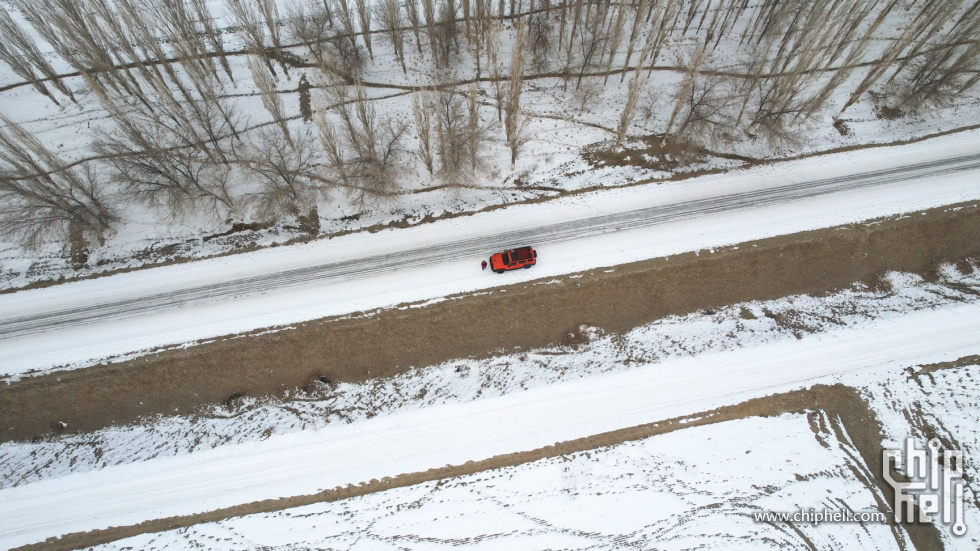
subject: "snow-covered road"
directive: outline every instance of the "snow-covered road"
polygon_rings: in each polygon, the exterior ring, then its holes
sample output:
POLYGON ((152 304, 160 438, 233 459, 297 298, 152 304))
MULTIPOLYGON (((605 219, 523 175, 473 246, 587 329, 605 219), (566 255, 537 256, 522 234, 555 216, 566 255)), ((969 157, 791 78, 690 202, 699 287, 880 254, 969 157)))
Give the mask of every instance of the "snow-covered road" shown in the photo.
MULTIPOLYGON (((136 317, 190 306, 230 300, 241 300, 251 296, 310 284, 325 285, 408 269, 421 264, 434 265, 461 259, 482 257, 489 250, 515 248, 527 243, 544 246, 612 232, 638 229, 721 213, 793 202, 824 195, 960 173, 980 175, 980 153, 825 179, 817 179, 776 187, 687 200, 538 226, 520 230, 449 241, 434 241, 415 248, 353 259, 284 270, 222 282, 187 287, 161 293, 47 311, 21 317, 5 316, 0 331, 0 339, 136 317)), ((447 233, 438 237, 453 238, 453 234, 447 233)))
POLYGON ((398 230, 344 236, 340 238, 122 274, 0 296, 0 375, 14 375, 60 365, 82 366, 101 359, 157 347, 399 304, 589 269, 729 245, 760 238, 842 224, 980 198, 980 132, 970 132, 904 146, 836 154, 652 186, 601 191, 540 204, 525 205, 398 230), (495 250, 531 243, 539 249, 540 261, 535 269, 501 276, 479 270, 479 260, 495 250))
POLYGON ((41 541, 48 537, 200 512, 266 499, 311 494, 321 490, 513 452, 535 449, 558 442, 693 413, 751 398, 803 387, 816 378, 866 369, 892 368, 940 362, 980 353, 980 302, 933 310, 929 309, 862 325, 738 350, 670 360, 639 369, 550 385, 499 397, 383 415, 367 421, 292 434, 271 436, 268 440, 79 473, 0 490, 0 547, 5 548, 41 541))

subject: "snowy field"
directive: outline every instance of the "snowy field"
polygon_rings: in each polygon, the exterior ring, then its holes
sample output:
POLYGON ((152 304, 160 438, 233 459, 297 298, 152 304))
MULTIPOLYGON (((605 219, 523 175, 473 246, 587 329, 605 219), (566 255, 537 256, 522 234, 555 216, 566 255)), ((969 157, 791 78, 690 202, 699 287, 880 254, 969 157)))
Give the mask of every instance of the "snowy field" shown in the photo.
MULTIPOLYGON (((580 349, 554 348, 477 362, 459 360, 388 380, 330 388, 286 402, 247 402, 199 416, 148 421, 144 425, 0 446, 5 477, 0 502, 5 547, 23 544, 57 534, 123 525, 325 489, 545 446, 553 443, 700 412, 814 384, 843 382, 868 396, 891 438, 926 434, 927 423, 903 421, 911 403, 969 457, 976 451, 976 365, 916 374, 916 367, 980 354, 980 287, 976 267, 946 267, 937 283, 892 273, 879 291, 861 287, 822 297, 791 297, 667 319, 621 335, 604 336, 585 328, 592 340, 580 349)), ((394 544, 425 550, 440 543, 483 545, 561 541, 557 548, 582 549, 598 534, 609 534, 605 545, 663 535, 681 547, 701 536, 724 546, 763 535, 798 544, 804 536, 828 549, 860 532, 874 548, 897 548, 891 532, 879 526, 824 525, 799 531, 751 522, 748 515, 759 510, 790 511, 801 507, 866 509, 873 493, 856 482, 851 467, 863 470, 846 437, 812 433, 805 418, 792 416, 775 419, 748 419, 707 428, 689 429, 616 448, 491 473, 301 509, 143 538, 127 545, 137 548, 227 545, 233 548, 292 544, 365 549, 394 544), (615 516, 602 531, 576 503, 585 508, 611 499, 595 495, 604 480, 615 480, 611 490, 650 515, 615 516), (466 522, 469 514, 488 521, 510 513, 535 525, 507 530, 466 522), (677 482, 656 491, 667 494, 654 509, 644 488, 666 473, 677 473, 677 482), (437 509, 424 530, 412 512, 418 499, 437 509), (566 469, 585 473, 560 486, 545 481, 566 469), (713 462, 711 454, 738 456, 738 461, 713 462), (447 511, 464 515, 458 523, 443 518, 447 511), (541 485, 528 486, 525 476, 535 479, 540 468, 541 485), (645 469, 629 467, 641 457, 649 461, 645 469), (552 498, 537 500, 546 485, 552 498)), ((979 520, 968 486, 968 527, 979 520)), ((972 531, 953 548, 970 549, 976 535, 972 531)))
POLYGON ((755 521, 752 512, 850 508, 855 511, 876 511, 874 495, 854 473, 866 469, 854 447, 828 429, 814 433, 806 415, 788 414, 774 418, 750 418, 688 429, 592 451, 571 454, 518 466, 373 494, 364 497, 199 525, 188 529, 138 536, 95 548, 101 550, 146 549, 240 549, 411 550, 434 549, 513 550, 518 549, 609 550, 626 548, 676 550, 696 548, 733 549, 832 549, 903 550, 885 523, 807 524, 790 525, 755 521))
MULTIPOLYGON (((890 499, 866 483, 870 473, 839 421, 816 412, 807 415, 789 414, 769 418, 753 417, 686 429, 605 448, 536 461, 532 463, 338 501, 237 518, 121 540, 95 549, 288 549, 299 548, 377 550, 470 549, 561 549, 565 550, 660 549, 909 549, 908 536, 880 521, 845 523, 761 522, 754 515, 770 511, 827 511, 878 512, 880 499, 890 499)), ((974 381, 977 365, 944 371, 945 388, 910 386, 901 371, 878 370, 843 378, 865 393, 883 389, 902 401, 944 401, 960 417, 980 404, 974 381)), ((946 549, 973 550, 980 541, 974 529, 980 518, 968 493, 967 523, 971 530, 964 538, 952 537, 940 527, 946 549)), ((883 405, 873 401, 877 415, 887 419, 885 430, 903 432, 900 404, 883 405)), ((976 449, 976 430, 960 441, 967 453, 976 449)))

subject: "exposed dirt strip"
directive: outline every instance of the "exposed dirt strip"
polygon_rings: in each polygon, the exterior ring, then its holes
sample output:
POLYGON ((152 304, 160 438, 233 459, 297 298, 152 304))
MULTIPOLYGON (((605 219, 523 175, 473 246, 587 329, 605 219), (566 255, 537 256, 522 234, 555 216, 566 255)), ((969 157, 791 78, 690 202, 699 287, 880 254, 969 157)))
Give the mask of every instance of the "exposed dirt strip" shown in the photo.
POLYGON ((69 430, 84 431, 137 421, 141 416, 192 412, 198 406, 220 403, 236 395, 263 396, 301 387, 320 377, 334 381, 357 381, 394 374, 460 357, 485 357, 506 349, 539 347, 567 340, 581 323, 620 333, 663 317, 750 300, 763 300, 801 293, 819 294, 849 285, 856 280, 872 281, 877 273, 890 270, 930 273, 939 263, 980 255, 980 206, 968 204, 861 224, 771 238, 713 252, 690 253, 563 277, 560 282, 534 282, 458 297, 436 304, 375 312, 350 319, 317 320, 279 331, 229 337, 193 347, 162 351, 136 360, 28 378, 0 387, 0 442, 42 436, 66 423, 69 430))

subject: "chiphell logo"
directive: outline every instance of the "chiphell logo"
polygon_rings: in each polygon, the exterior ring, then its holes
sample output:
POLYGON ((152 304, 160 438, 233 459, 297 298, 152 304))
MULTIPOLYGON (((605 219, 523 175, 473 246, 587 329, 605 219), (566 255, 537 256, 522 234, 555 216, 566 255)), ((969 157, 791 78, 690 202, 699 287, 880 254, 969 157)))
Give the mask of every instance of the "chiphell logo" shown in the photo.
POLYGON ((963 451, 944 450, 940 453, 941 444, 938 439, 930 439, 925 449, 916 448, 915 438, 906 438, 904 449, 883 449, 883 475, 894 491, 894 513, 896 522, 901 522, 905 510, 905 522, 932 522, 932 515, 942 514, 941 523, 950 527, 952 535, 961 536, 966 532, 963 516, 963 451), (909 482, 901 482, 893 478, 889 460, 894 460, 894 469, 908 476, 909 482), (913 518, 913 496, 918 496, 919 518, 913 518))

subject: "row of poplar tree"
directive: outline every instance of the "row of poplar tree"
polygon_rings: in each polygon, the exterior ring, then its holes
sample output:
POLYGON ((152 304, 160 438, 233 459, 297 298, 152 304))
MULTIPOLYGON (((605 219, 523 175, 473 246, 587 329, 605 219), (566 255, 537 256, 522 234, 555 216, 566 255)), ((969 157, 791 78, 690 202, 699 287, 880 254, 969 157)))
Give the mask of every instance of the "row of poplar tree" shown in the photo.
POLYGON ((32 36, 0 8, 0 59, 29 86, 59 106, 92 95, 109 119, 93 128, 91 158, 67 162, 28 131, 0 114, 0 229, 31 247, 52 238, 67 243, 77 260, 112 229, 127 201, 138 200, 177 217, 191 210, 208 212, 223 220, 251 218, 293 224, 313 234, 320 230, 316 204, 338 189, 356 206, 378 196, 397 196, 403 179, 422 170, 447 185, 464 185, 485 170, 488 151, 502 143, 514 164, 529 138, 530 113, 521 103, 527 79, 552 78, 566 95, 580 99, 614 88, 623 105, 610 142, 616 146, 637 130, 671 140, 725 149, 745 140, 762 140, 774 148, 791 142, 820 112, 841 114, 870 92, 888 114, 952 104, 980 80, 980 0, 639 0, 618 3, 606 0, 296 0, 281 5, 273 0, 224 0, 228 16, 221 26, 205 0, 11 0, 69 71, 56 69, 32 36), (368 90, 389 87, 411 91, 411 114, 378 113, 368 90), (364 80, 375 55, 394 56, 408 85, 364 80), (257 96, 270 116, 258 124, 242 113, 242 96, 257 96), (299 91, 301 114, 287 112, 282 95, 299 91), (244 47, 229 50, 225 36, 231 32, 244 47), (651 97, 659 101, 651 128, 651 97), (672 79, 650 78, 659 71, 672 79), (481 117, 481 106, 495 114, 481 117))

